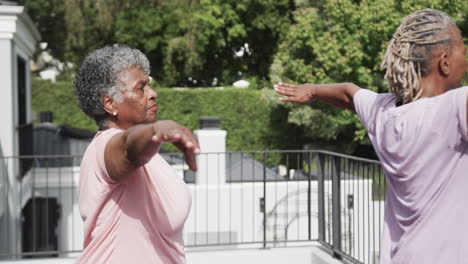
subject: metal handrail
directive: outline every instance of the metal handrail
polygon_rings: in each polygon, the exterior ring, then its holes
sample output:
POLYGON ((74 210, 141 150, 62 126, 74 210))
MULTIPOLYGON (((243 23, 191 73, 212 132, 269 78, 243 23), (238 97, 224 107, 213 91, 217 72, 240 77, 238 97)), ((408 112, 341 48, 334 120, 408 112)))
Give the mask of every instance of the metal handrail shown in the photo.
MULTIPOLYGON (((281 246, 293 242, 320 242, 335 256, 353 263, 374 263, 380 243, 377 237, 381 230, 382 222, 380 210, 382 195, 385 191, 385 181, 379 161, 322 150, 268 150, 264 151, 234 151, 201 153, 200 155, 217 156, 225 155, 225 163, 230 155, 240 154, 239 173, 244 173, 239 181, 227 182, 222 186, 206 186, 195 183, 190 185, 194 193, 193 206, 195 214, 192 222, 188 221, 186 225, 188 230, 186 247, 236 246, 257 244, 262 247, 281 246), (302 172, 302 178, 293 179, 281 177, 278 172, 271 178, 267 179, 267 173, 272 172, 269 163, 271 158, 282 164, 288 169, 293 168, 302 172), (221 212, 217 211, 218 216, 210 219, 208 210, 218 210, 222 207, 219 203, 215 206, 209 206, 209 196, 226 203, 230 215, 229 224, 222 222, 221 212), (208 223, 202 221, 208 221, 216 227, 213 234, 208 223), (243 162, 243 157, 250 157, 250 163, 243 162), (246 171, 254 175, 252 179, 247 178, 246 171), (254 162, 258 162, 258 172, 256 168, 254 162)), ((53 170, 43 165, 54 161, 66 159, 79 160, 83 155, 28 155, 26 156, 0 156, 0 163, 6 164, 10 161, 18 161, 26 159, 47 161, 41 163, 33 162, 33 167, 28 175, 29 179, 15 179, 21 181, 27 180, 33 184, 26 185, 34 190, 19 190, 19 195, 32 194, 32 198, 58 192, 57 200, 70 194, 59 188, 77 187, 75 181, 59 180, 71 172, 75 178, 77 168, 71 170, 56 166, 53 170), (39 176, 48 178, 41 184, 35 184, 39 176), (61 182, 51 184, 50 179, 61 182)), ((77 248, 68 248, 64 250, 55 250, 24 252, 20 249, 15 249, 9 252, 0 252, 0 259, 17 257, 49 255, 61 255, 80 252, 77 248)), ((7 200, 0 200, 7 205, 17 198, 11 196, 12 183, 9 183, 7 200)), ((160 153, 164 155, 182 157, 182 153, 160 153)), ((229 174, 232 179, 232 168, 226 168, 226 180, 229 174)), ((72 202, 77 202, 76 190, 71 197, 72 202)), ((205 164, 219 169, 221 164, 205 164)), ((8 177, 4 172, 0 177, 8 177)))

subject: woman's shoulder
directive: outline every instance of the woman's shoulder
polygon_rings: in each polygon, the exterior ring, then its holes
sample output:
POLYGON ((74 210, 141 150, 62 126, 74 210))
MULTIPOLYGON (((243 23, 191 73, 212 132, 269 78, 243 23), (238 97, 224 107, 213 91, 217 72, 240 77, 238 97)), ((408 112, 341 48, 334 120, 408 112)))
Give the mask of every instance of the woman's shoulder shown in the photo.
POLYGON ((393 94, 389 93, 378 93, 374 91, 367 89, 361 89, 356 93, 354 98, 356 102, 359 102, 363 104, 368 104, 368 105, 373 107, 374 108, 379 108, 383 106, 383 107, 396 104, 395 103, 395 97, 393 94))
POLYGON ((456 88, 449 90, 442 94, 432 97, 431 98, 435 100, 442 100, 451 97, 451 98, 456 97, 464 95, 462 94, 467 95, 468 93, 468 86, 461 86, 463 87, 456 88))
POLYGON ((114 135, 118 133, 123 131, 123 130, 115 128, 107 128, 109 129, 100 130, 96 133, 95 138, 99 137, 100 136, 105 136, 114 135))
POLYGON ((467 98, 468 94, 468 86, 463 86, 461 87, 449 90, 442 94, 428 98, 426 98, 430 103, 433 106, 438 106, 446 108, 458 107, 459 104, 466 105, 467 98))
POLYGON ((462 94, 467 95, 468 93, 468 86, 461 86, 463 87, 456 88, 449 91, 446 93, 452 93, 458 95, 456 96, 460 95, 464 95, 462 94))
POLYGON ((106 146, 110 138, 111 138, 118 133, 122 132, 122 130, 111 128, 107 129, 98 131, 92 141, 88 146, 83 156, 81 163, 81 171, 85 173, 80 173, 82 178, 88 178, 91 172, 98 172, 92 175, 100 175, 104 181, 110 183, 114 183, 110 178, 107 171, 105 163, 104 155, 106 146))
POLYGON ((95 135, 93 139, 88 146, 84 154, 84 156, 93 155, 95 155, 90 153, 93 152, 104 151, 104 149, 106 145, 110 138, 111 138, 115 135, 120 132, 122 132, 122 130, 111 128, 103 130, 99 130, 95 135))
POLYGON ((118 129, 114 128, 109 128, 107 129, 98 131, 93 139, 91 144, 96 144, 104 142, 106 142, 115 135, 123 131, 123 130, 118 129))

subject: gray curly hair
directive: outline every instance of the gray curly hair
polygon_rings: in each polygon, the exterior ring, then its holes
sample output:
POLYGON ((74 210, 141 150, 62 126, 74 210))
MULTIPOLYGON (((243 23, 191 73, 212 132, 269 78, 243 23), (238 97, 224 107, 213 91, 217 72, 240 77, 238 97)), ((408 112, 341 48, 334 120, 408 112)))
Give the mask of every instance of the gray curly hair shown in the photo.
POLYGON ((404 104, 414 101, 420 98, 423 91, 421 85, 421 77, 425 76, 431 71, 430 67, 431 53, 434 47, 441 46, 450 52, 452 44, 450 32, 450 28, 455 25, 452 19, 445 13, 441 11, 432 9, 423 9, 415 12, 405 17, 393 36, 389 44, 384 58, 381 67, 386 70, 385 78, 388 82, 390 90, 397 98, 397 102, 404 104))
POLYGON ((103 95, 108 95, 118 103, 123 101, 122 93, 125 89, 124 82, 124 73, 134 67, 138 67, 145 71, 148 76, 150 72, 150 67, 148 59, 140 50, 131 48, 127 46, 119 44, 115 44, 101 48, 94 51, 86 56, 76 75, 74 85, 74 93, 77 98, 78 105, 83 112, 95 120, 99 128, 103 128, 109 115, 104 109, 101 99, 103 95))

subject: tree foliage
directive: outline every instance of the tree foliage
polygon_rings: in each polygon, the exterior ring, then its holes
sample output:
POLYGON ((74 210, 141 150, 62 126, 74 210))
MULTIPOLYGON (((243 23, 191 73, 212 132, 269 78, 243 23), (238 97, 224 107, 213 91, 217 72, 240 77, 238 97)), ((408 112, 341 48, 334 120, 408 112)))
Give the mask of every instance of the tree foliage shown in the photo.
POLYGON ((49 43, 50 50, 59 60, 74 62, 77 66, 88 52, 102 46, 117 42, 126 44, 140 49, 149 56, 153 69, 152 75, 164 84, 172 86, 197 86, 217 84, 230 84, 241 76, 268 79, 268 71, 280 37, 287 31, 291 22, 291 14, 295 4, 289 0, 175 0, 171 1, 137 0, 72 0, 68 1, 50 0, 24 0, 20 3, 25 5, 30 15, 37 23, 45 41, 49 43), (245 51, 243 56, 234 56, 240 49, 245 51))
POLYGON ((144 6, 148 7, 157 6, 158 1, 150 0, 69 0, 65 1, 61 0, 19 0, 18 3, 25 6, 28 13, 38 27, 44 41, 48 43, 48 49, 54 56, 63 61, 68 61, 77 64, 82 60, 84 55, 90 51, 114 41, 115 22, 115 14, 125 9, 130 10, 130 6, 144 6))

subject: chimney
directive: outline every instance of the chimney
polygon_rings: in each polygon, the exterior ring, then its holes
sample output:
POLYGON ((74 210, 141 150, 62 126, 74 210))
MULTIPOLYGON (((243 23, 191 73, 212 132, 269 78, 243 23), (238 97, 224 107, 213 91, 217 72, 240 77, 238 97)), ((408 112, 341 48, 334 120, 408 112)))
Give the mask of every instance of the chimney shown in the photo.
POLYGON ((216 116, 202 116, 204 117, 200 117, 200 129, 211 130, 219 130, 220 128, 220 118, 216 116))
POLYGON ((52 123, 53 121, 53 112, 47 111, 45 112, 39 112, 38 115, 39 123, 52 123))
POLYGON ((194 131, 196 137, 197 137, 200 147, 201 154, 197 156, 197 163, 198 169, 196 177, 196 185, 214 185, 216 186, 225 184, 225 173, 226 169, 225 154, 226 149, 225 142, 227 132, 220 129, 220 118, 211 116, 200 117, 200 129, 194 131))

